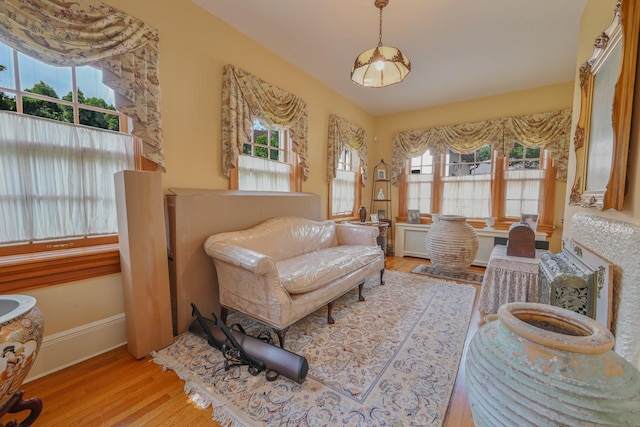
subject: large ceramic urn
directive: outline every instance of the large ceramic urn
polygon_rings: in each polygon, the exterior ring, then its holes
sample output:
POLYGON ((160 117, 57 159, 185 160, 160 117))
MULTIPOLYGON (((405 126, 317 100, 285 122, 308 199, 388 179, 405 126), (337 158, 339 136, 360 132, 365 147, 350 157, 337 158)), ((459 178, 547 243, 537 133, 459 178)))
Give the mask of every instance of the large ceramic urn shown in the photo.
POLYGON ((464 270, 471 265, 477 254, 479 246, 479 239, 474 229, 466 221, 465 216, 447 215, 440 215, 439 220, 433 223, 426 237, 426 252, 432 264, 443 270, 457 271, 464 270))
POLYGON ((479 330, 471 340, 465 362, 467 390, 476 427, 517 426, 631 426, 640 423, 640 371, 613 351, 614 336, 595 320, 575 312, 551 305, 532 303, 507 303, 499 308, 496 320, 491 320, 479 330))
POLYGON ((22 384, 33 364, 42 342, 44 327, 43 316, 37 307, 35 298, 25 295, 0 295, 0 350, 1 354, 0 363, 0 408, 3 408, 22 384))

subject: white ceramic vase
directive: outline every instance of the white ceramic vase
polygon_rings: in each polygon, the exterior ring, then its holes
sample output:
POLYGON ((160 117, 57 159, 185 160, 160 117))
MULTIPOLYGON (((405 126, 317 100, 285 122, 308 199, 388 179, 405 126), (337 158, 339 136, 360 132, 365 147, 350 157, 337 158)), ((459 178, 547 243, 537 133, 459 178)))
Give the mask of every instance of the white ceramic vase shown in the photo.
POLYGON ((475 258, 479 247, 479 239, 474 229, 466 222, 466 218, 462 216, 446 215, 440 215, 439 221, 433 223, 426 237, 426 251, 431 261, 435 266, 444 270, 457 271, 464 270, 469 267, 475 258))
POLYGON ((484 218, 486 226, 485 229, 490 230, 492 230, 495 223, 496 218, 494 217, 486 217, 484 218))

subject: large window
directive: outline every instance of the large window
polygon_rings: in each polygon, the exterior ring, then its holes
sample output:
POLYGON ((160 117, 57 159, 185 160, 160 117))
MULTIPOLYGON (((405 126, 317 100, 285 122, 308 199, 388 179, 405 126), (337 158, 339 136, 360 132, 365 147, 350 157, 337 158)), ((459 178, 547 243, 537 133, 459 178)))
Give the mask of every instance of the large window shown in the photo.
POLYGON ((243 154, 238 157, 238 189, 253 191, 282 191, 287 192, 291 190, 291 167, 288 161, 290 156, 287 147, 288 132, 284 130, 271 129, 257 120, 254 120, 251 134, 250 141, 243 146, 243 154))
POLYGON ((400 208, 400 217, 406 216, 406 209, 418 209, 426 221, 429 213, 435 213, 466 216, 473 223, 483 224, 483 217, 498 217, 498 221, 511 222, 518 220, 523 213, 540 214, 542 219, 550 222, 553 214, 552 200, 555 171, 548 151, 540 148, 528 148, 519 143, 515 143, 507 158, 496 156, 490 145, 486 145, 471 153, 459 153, 449 149, 441 156, 432 157, 428 151, 407 161, 404 172, 400 178, 400 194, 402 198, 400 208), (544 206, 545 200, 550 200, 548 208, 544 206))
POLYGON ((336 175, 330 185, 331 203, 331 217, 335 219, 355 216, 357 210, 361 202, 361 187, 358 185, 361 181, 360 166, 359 159, 356 151, 346 148, 342 150, 337 165, 336 175))
POLYGON ((482 218, 490 215, 491 175, 491 146, 486 145, 474 152, 465 154, 448 149, 444 161, 444 175, 442 179, 443 186, 441 210, 442 214, 482 218))
POLYGON ((407 177, 407 209, 416 210, 426 213, 432 211, 431 206, 434 176, 434 160, 429 150, 422 155, 415 157, 410 160, 409 173, 407 177))
POLYGON ((541 155, 544 150, 537 148, 527 148, 516 142, 514 148, 510 151, 508 160, 505 164, 505 183, 506 187, 504 200, 506 217, 519 218, 522 213, 530 213, 535 214, 540 212, 540 204, 545 175, 541 155))
POLYGON ((101 83, 102 75, 100 70, 91 66, 73 67, 58 67, 49 65, 29 57, 11 48, 0 42, 0 110, 7 110, 64 122, 79 124, 110 130, 127 132, 128 126, 127 117, 114 110, 115 99, 113 90, 101 83))
POLYGON ((3 220, 0 226, 0 266, 9 268, 0 275, 1 286, 35 286, 119 271, 117 247, 117 225, 113 174, 124 169, 133 169, 140 164, 140 141, 128 134, 129 122, 126 116, 116 111, 113 91, 102 83, 102 71, 91 66, 75 67, 55 67, 38 61, 0 43, 0 111, 0 142, 0 210, 3 220), (19 276, 22 270, 30 270, 30 277, 17 279, 11 272, 19 276), (23 259, 21 254, 40 254, 23 259), (91 253, 87 262, 87 250, 91 253))

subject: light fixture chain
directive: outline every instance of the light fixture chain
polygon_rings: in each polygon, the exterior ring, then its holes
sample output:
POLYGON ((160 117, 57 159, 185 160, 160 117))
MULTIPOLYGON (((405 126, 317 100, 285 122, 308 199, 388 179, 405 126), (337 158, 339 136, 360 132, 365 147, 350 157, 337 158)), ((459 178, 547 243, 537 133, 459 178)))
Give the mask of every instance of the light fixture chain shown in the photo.
POLYGON ((378 46, 383 46, 382 41, 382 19, 383 7, 380 7, 379 9, 380 13, 379 22, 379 42, 378 46))

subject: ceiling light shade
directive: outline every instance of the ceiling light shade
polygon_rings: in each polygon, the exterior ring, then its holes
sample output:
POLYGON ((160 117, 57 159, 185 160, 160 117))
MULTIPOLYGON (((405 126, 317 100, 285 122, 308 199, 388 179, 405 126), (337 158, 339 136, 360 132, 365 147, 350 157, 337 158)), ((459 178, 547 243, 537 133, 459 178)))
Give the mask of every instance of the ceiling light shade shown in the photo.
POLYGON ((368 50, 360 54, 356 59, 351 74, 351 80, 360 86, 380 88, 401 82, 408 75, 411 70, 411 64, 409 59, 398 48, 382 45, 382 9, 388 4, 388 0, 375 0, 375 6, 379 8, 380 12, 379 43, 377 47, 368 50))

